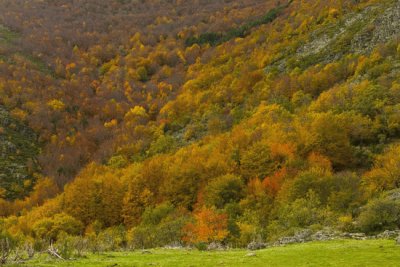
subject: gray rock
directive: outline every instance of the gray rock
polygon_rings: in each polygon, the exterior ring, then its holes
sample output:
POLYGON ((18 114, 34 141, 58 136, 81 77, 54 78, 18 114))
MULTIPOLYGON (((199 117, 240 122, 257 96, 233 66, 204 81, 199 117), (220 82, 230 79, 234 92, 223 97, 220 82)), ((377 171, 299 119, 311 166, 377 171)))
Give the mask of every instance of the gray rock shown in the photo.
POLYGON ((360 240, 366 240, 367 238, 366 234, 364 233, 350 233, 349 235, 351 239, 360 240))
POLYGON ((310 229, 305 229, 303 230, 302 230, 296 233, 295 236, 296 239, 304 241, 310 241, 313 233, 310 229))
POLYGON ((389 192, 389 196, 388 194, 387 199, 392 200, 400 200, 400 190, 396 190, 389 192))
POLYGON ((318 231, 311 236, 311 239, 314 241, 321 241, 332 240, 337 238, 341 235, 339 233, 330 229, 326 229, 318 231))
POLYGON ((256 253, 252 252, 250 252, 246 254, 245 257, 253 257, 257 256, 256 253))
POLYGON ((391 230, 385 230, 385 231, 377 235, 376 237, 382 239, 395 239, 400 235, 400 231, 398 230, 389 231, 391 230))
POLYGON ((383 13, 375 17, 371 14, 372 21, 362 30, 353 37, 352 44, 352 50, 358 52, 368 52, 372 51, 375 46, 380 43, 384 43, 394 38, 400 34, 400 1, 397 1, 393 6, 389 6, 383 13))
POLYGON ((175 249, 177 250, 182 249, 184 248, 181 243, 178 242, 174 242, 172 243, 163 247, 166 249, 175 249))
POLYGON ((305 240, 300 240, 293 236, 291 237, 284 237, 280 238, 277 242, 274 243, 274 245, 284 245, 296 243, 303 243, 304 241, 305 240))
POLYGON ((294 236, 284 237, 280 238, 277 242, 274 243, 274 245, 283 245, 295 243, 302 243, 313 240, 312 239, 312 231, 308 229, 303 229, 305 230, 298 231, 294 236))
POLYGON ((266 243, 253 241, 254 242, 252 242, 247 245, 247 249, 252 250, 256 250, 263 249, 267 247, 267 244, 266 243))
POLYGON ((345 238, 351 238, 350 234, 351 233, 345 232, 341 234, 340 237, 345 238))
POLYGON ((207 250, 225 250, 225 246, 220 243, 216 242, 214 242, 210 243, 207 247, 207 250))
POLYGON ((396 244, 399 245, 400 245, 400 234, 396 239, 396 244))

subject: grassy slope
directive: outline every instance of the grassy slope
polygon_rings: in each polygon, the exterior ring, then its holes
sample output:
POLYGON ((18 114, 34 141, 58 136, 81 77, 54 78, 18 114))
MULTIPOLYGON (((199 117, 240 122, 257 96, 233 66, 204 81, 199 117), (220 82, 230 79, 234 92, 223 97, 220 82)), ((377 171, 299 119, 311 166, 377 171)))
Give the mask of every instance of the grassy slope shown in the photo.
POLYGON ((13 57, 21 57, 28 63, 32 64, 32 67, 45 74, 54 76, 54 72, 52 69, 39 59, 34 57, 31 55, 16 50, 15 44, 16 40, 20 37, 18 33, 12 31, 0 24, 0 60, 6 61, 9 64, 15 64, 13 57), (8 52, 6 54, 2 53, 3 49, 8 52))
POLYGON ((347 240, 338 240, 340 241, 317 242, 270 248, 256 252, 256 257, 246 257, 247 251, 243 250, 233 250, 225 252, 203 252, 195 250, 191 251, 181 250, 153 250, 151 254, 143 254, 139 251, 135 252, 127 252, 111 253, 99 255, 91 255, 86 258, 75 261, 62 262, 49 259, 47 255, 43 255, 38 259, 22 266, 41 266, 45 267, 56 266, 83 266, 87 267, 96 266, 116 266, 120 267, 147 266, 199 266, 203 267, 212 266, 286 266, 284 267, 294 266, 399 266, 400 260, 400 246, 396 246, 394 241, 390 240, 369 240, 365 241, 347 240))
POLYGON ((0 188, 6 189, 6 194, 4 195, 6 199, 14 199, 19 197, 23 197, 26 190, 30 190, 31 185, 24 183, 28 179, 32 179, 33 172, 37 171, 36 158, 39 153, 39 147, 36 141, 36 135, 31 129, 19 121, 11 117, 11 115, 0 105, 0 178, 0 188))
MULTIPOLYGON (((0 190, 6 189, 6 193, 2 196, 8 199, 13 199, 23 197, 31 190, 33 183, 24 186, 24 181, 28 179, 33 179, 32 174, 37 171, 36 158, 40 151, 36 134, 24 123, 13 117, 1 104, 1 91, 0 93, 0 156, 3 156, 0 160, 0 190)), ((11 31, 0 24, 0 62, 3 61, 9 64, 15 64, 15 57, 21 57, 26 62, 32 64, 33 67, 46 74, 52 73, 44 63, 28 55, 24 55, 15 49, 15 42, 19 37, 18 33, 11 31)))

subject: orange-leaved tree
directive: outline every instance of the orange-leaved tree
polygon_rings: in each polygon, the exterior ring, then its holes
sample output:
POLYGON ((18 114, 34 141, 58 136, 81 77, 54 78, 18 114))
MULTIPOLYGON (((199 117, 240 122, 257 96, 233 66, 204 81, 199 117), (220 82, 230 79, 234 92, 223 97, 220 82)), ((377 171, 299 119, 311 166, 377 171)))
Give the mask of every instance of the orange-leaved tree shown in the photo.
POLYGON ((227 225, 227 215, 219 212, 214 208, 208 208, 204 206, 194 214, 194 221, 185 225, 183 230, 185 234, 184 241, 190 243, 201 243, 218 242, 222 241, 226 238, 228 234, 227 225))

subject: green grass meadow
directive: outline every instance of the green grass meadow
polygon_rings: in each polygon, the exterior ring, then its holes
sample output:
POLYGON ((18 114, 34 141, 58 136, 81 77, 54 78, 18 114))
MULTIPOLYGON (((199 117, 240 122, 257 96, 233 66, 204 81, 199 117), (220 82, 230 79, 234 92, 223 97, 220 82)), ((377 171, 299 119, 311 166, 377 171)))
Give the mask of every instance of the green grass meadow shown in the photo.
POLYGON ((365 241, 349 240, 334 240, 336 241, 315 242, 289 245, 284 247, 274 247, 256 251, 256 256, 245 256, 250 252, 245 250, 211 251, 183 250, 173 250, 159 249, 151 250, 151 254, 143 254, 141 251, 105 253, 97 255, 90 254, 83 258, 67 261, 55 260, 44 254, 39 256, 30 262, 18 265, 7 265, 10 266, 32 266, 39 267, 62 266, 92 267, 96 266, 107 267, 164 266, 206 267, 211 266, 249 266, 253 267, 262 266, 280 267, 301 266, 377 266, 381 267, 400 266, 400 246, 396 245, 393 240, 369 240, 365 241))

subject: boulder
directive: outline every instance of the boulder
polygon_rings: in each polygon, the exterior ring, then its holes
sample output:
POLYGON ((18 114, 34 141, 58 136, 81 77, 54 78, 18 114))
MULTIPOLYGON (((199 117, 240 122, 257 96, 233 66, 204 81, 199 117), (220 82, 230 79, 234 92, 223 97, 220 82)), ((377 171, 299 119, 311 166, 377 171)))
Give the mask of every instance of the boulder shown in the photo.
POLYGON ((302 243, 313 240, 312 239, 311 237, 312 235, 312 231, 308 229, 303 229, 305 230, 298 231, 294 236, 284 237, 280 238, 277 242, 274 243, 274 245, 283 245, 295 243, 302 243))
POLYGON ((335 239, 339 237, 339 233, 330 229, 326 229, 318 231, 311 236, 311 239, 314 241, 322 241, 331 240, 335 239))
POLYGON ((252 252, 250 252, 246 254, 245 257, 255 257, 256 255, 256 253, 252 252))
POLYGON ((366 240, 367 238, 366 234, 364 233, 350 233, 349 236, 351 239, 362 240, 366 240))
POLYGON ((277 242, 274 243, 274 245, 284 245, 296 243, 301 243, 305 241, 301 240, 300 240, 295 237, 296 236, 293 236, 289 237, 284 237, 280 238, 277 242))
POLYGON ((312 237, 311 239, 313 233, 312 230, 308 229, 306 229, 296 232, 295 236, 294 237, 301 242, 310 241, 311 241, 312 237))
POLYGON ((181 243, 177 242, 174 242, 172 243, 163 247, 166 249, 178 249, 176 250, 182 249, 184 248, 181 243))
POLYGON ((391 230, 385 230, 385 231, 377 235, 377 238, 384 239, 395 239, 400 235, 400 231, 398 230, 389 231, 391 230))
POLYGON ((400 234, 396 239, 396 244, 399 245, 400 245, 400 234))
POLYGON ((225 250, 225 245, 224 247, 221 243, 217 242, 213 242, 209 244, 208 243, 207 250, 225 250))
POLYGON ((267 247, 267 244, 266 243, 253 241, 254 242, 252 242, 247 245, 247 249, 252 250, 256 250, 263 249, 267 247))

